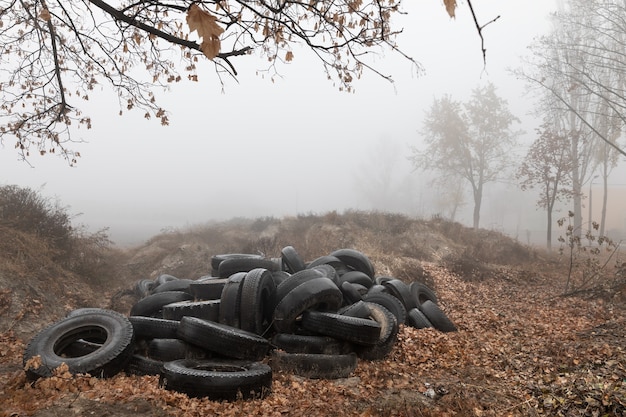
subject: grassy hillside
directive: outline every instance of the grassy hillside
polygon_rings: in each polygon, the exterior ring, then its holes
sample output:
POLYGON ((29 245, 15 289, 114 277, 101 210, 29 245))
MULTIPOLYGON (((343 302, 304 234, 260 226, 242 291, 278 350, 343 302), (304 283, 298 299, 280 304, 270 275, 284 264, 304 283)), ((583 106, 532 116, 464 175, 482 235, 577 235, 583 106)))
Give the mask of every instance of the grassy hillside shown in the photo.
POLYGON ((53 246, 31 233, 0 227, 0 402, 0 415, 33 415, 45 417, 67 413, 68 408, 92 411, 91 415, 147 416, 152 415, 198 416, 210 415, 429 416, 626 415, 626 317, 623 273, 607 267, 604 278, 612 283, 606 291, 582 291, 575 297, 562 297, 570 260, 526 246, 498 233, 484 230, 477 231, 440 219, 422 220, 394 214, 356 212, 332 213, 284 218, 238 219, 159 234, 135 249, 119 250, 106 245, 82 245, 93 250, 73 254, 84 266, 59 261, 53 246), (75 308, 89 306, 110 307, 126 314, 136 299, 132 289, 136 281, 166 273, 181 278, 197 278, 211 273, 211 255, 234 252, 256 253, 279 258, 282 246, 293 245, 307 262, 339 248, 354 248, 369 256, 379 276, 391 276, 407 282, 420 280, 434 289, 444 310, 460 330, 455 333, 441 333, 431 329, 417 330, 403 325, 398 342, 391 355, 383 361, 360 361, 353 377, 338 381, 309 380, 286 374, 275 374, 272 394, 266 399, 225 404, 195 399, 160 389, 156 378, 119 375, 106 381, 88 377, 58 378, 29 385, 20 366, 24 343, 38 330, 75 308))

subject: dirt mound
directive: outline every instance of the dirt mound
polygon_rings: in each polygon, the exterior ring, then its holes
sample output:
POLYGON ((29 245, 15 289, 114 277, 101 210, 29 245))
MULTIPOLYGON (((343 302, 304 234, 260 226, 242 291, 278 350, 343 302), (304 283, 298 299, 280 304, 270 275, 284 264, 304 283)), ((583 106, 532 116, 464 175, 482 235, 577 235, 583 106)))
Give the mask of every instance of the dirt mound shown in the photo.
POLYGON ((93 417, 142 415, 171 416, 234 415, 347 416, 427 416, 626 415, 626 352, 622 343, 626 335, 626 312, 620 305, 604 300, 560 297, 566 269, 548 255, 492 231, 477 231, 438 219, 424 221, 393 214, 352 212, 282 218, 240 219, 160 234, 140 247, 125 251, 119 258, 118 277, 105 288, 55 265, 50 249, 31 236, 0 228, 0 279, 0 417, 15 415, 81 415, 86 409, 93 417), (274 374, 272 392, 265 400, 222 402, 195 399, 159 388, 158 378, 118 375, 109 379, 61 375, 28 384, 20 362, 26 340, 37 330, 77 307, 112 306, 123 312, 133 303, 132 289, 136 281, 166 273, 182 278, 195 278, 211 273, 211 255, 242 251, 276 258, 287 244, 293 246, 306 261, 344 247, 358 248, 372 260, 378 275, 390 275, 406 281, 423 280, 436 291, 441 307, 460 330, 451 334, 402 326, 394 350, 382 361, 360 361, 352 377, 340 380, 311 380, 280 372, 274 374))

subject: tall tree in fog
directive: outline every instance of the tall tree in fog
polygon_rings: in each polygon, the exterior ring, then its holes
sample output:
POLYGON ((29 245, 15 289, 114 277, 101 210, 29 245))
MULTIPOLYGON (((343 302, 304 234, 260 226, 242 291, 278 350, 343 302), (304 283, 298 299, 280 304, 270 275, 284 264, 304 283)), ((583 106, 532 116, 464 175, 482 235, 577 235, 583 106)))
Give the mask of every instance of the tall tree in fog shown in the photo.
POLYGON ((437 171, 445 181, 466 181, 471 187, 474 205, 473 214, 473 227, 478 229, 484 188, 485 184, 505 178, 512 159, 511 151, 515 146, 519 132, 512 131, 512 124, 520 121, 509 111, 507 101, 497 96, 495 86, 490 83, 485 86, 474 89, 470 101, 461 103, 446 95, 439 99, 435 99, 425 117, 422 132, 423 141, 426 146, 422 149, 413 146, 410 158, 416 168, 437 171))
POLYGON ((570 174, 572 167, 572 161, 569 147, 570 141, 566 132, 558 132, 553 120, 544 124, 538 131, 538 137, 531 146, 516 174, 522 190, 536 189, 538 193, 537 206, 546 210, 547 218, 547 231, 546 242, 548 249, 551 249, 552 236, 553 214, 555 203, 569 199, 572 195, 570 174))
MULTIPOLYGON (((560 4, 560 11, 553 16, 554 26, 552 33, 539 39, 531 48, 532 54, 526 67, 518 70, 517 74, 528 81, 530 87, 536 87, 542 100, 538 108, 545 113, 556 114, 564 129, 569 130, 571 155, 574 161, 570 174, 572 182, 573 195, 574 228, 579 235, 582 231, 582 219, 583 187, 594 175, 599 140, 612 150, 602 150, 604 156, 602 173, 605 184, 611 167, 617 163, 616 154, 626 156, 624 149, 617 141, 626 119, 626 4, 623 0, 571 0, 560 4)), ((605 185, 605 202, 607 189, 605 185)))

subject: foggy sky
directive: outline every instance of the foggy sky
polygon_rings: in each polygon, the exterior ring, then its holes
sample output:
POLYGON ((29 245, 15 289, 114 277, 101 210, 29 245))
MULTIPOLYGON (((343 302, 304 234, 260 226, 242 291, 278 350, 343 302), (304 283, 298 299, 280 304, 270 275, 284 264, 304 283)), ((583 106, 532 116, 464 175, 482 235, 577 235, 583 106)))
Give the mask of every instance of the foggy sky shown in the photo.
MULTIPOLYGON (((267 63, 254 55, 232 59, 240 74, 238 83, 227 79, 223 93, 209 61, 199 65, 200 83, 183 82, 156 96, 170 113, 170 127, 161 127, 157 121, 146 121, 140 111, 118 116, 117 100, 105 88, 84 109, 93 118, 93 130, 78 130, 74 136, 87 142, 76 145, 82 156, 72 169, 61 158, 33 156, 30 161, 34 167, 19 161, 11 143, 5 143, 0 155, 0 184, 15 184, 42 190, 43 195, 57 197, 76 217, 74 222, 88 225, 93 231, 108 226, 113 240, 121 244, 138 244, 161 230, 234 217, 280 216, 352 208, 370 209, 371 204, 358 186, 359 178, 366 180, 368 163, 375 174, 382 168, 373 161, 381 141, 397 148, 394 177, 404 182, 407 189, 403 209, 417 215, 435 211, 427 205, 433 199, 424 173, 412 172, 406 157, 410 155, 409 145, 418 145, 423 115, 435 98, 447 93, 457 100, 467 100, 472 89, 493 81, 500 96, 508 100, 511 111, 523 121, 519 127, 529 133, 522 139, 529 144, 536 122, 527 113, 533 102, 523 95, 524 86, 505 70, 520 65, 518 60, 534 37, 549 28, 546 15, 555 8, 554 1, 495 0, 476 2, 475 7, 480 23, 502 16, 484 30, 488 66, 484 67, 479 38, 465 2, 461 0, 456 19, 449 19, 441 0, 405 1, 408 14, 399 22, 405 29, 397 43, 427 69, 419 78, 408 62, 388 55, 379 59, 381 71, 394 76, 395 86, 370 73, 355 83, 356 93, 341 93, 327 80, 321 65, 305 50, 295 49, 292 63, 281 68, 281 75, 272 82, 255 73, 267 63)), ((481 226, 509 221, 502 215, 489 217, 491 202, 486 203, 481 226)))

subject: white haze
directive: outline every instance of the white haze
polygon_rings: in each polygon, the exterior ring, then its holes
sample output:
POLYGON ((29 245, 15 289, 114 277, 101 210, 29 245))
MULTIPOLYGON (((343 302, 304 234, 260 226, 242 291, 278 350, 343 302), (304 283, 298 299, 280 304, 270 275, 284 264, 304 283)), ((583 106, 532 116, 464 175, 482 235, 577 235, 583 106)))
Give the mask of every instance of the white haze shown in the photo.
MULTIPOLYGON (((473 2, 481 24, 498 16, 502 17, 484 29, 487 63, 484 68, 480 40, 465 1, 460 2, 456 20, 448 18, 441 0, 404 1, 408 14, 399 22, 405 29, 399 40, 401 47, 425 66, 426 73, 418 78, 409 63, 389 54, 379 57, 380 68, 397 80, 394 86, 370 73, 355 83, 356 94, 341 93, 327 80, 319 63, 304 50, 295 50, 293 63, 281 67, 281 75, 272 82, 255 73, 267 63, 254 56, 232 59, 240 73, 238 84, 227 79, 223 94, 209 62, 200 66, 201 83, 184 82, 157 96, 171 113, 169 128, 144 120, 140 112, 130 112, 119 118, 116 98, 104 91, 84 109, 93 117, 93 129, 76 131, 76 137, 87 141, 76 146, 83 155, 74 169, 55 156, 32 156, 31 165, 18 161, 10 142, 0 152, 0 183, 32 187, 68 206, 70 212, 76 214, 75 222, 87 225, 92 230, 108 227, 111 238, 119 244, 136 244, 163 230, 236 217, 280 216, 336 210, 373 208, 364 188, 392 160, 396 205, 386 208, 426 217, 439 212, 434 193, 423 172, 414 172, 406 158, 410 153, 409 146, 418 146, 423 116, 435 97, 447 94, 458 100, 467 100, 472 89, 487 82, 494 82, 527 133, 522 140, 529 143, 537 123, 527 114, 533 102, 523 94, 523 84, 506 71, 517 66, 532 38, 549 29, 547 14, 555 9, 554 1, 491 0, 473 2), (376 158, 384 148, 394 149, 393 154, 376 158)), ((515 186, 507 185, 487 188, 481 226, 504 229, 529 228, 521 223, 543 220, 530 203, 528 213, 520 213, 520 202, 529 198, 513 193, 515 186)), ((457 219, 470 224, 470 216, 463 214, 457 219)))

